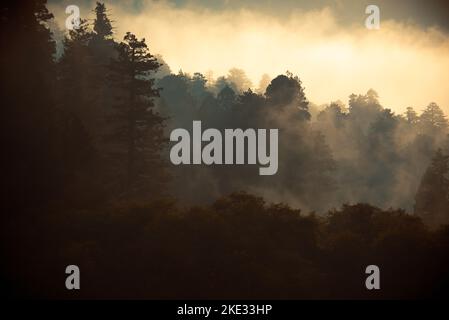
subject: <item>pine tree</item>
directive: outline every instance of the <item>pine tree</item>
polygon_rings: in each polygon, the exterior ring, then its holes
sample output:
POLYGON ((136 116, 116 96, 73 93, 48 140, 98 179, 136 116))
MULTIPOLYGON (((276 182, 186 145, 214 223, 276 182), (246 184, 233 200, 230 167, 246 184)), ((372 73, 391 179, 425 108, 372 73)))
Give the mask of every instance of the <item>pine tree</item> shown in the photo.
POLYGON ((104 69, 109 67, 110 59, 114 59, 116 56, 116 52, 114 49, 116 44, 113 39, 113 30, 112 23, 107 14, 107 10, 104 4, 97 2, 94 11, 96 16, 94 20, 93 27, 93 33, 92 38, 89 44, 96 59, 96 63, 104 69))
POLYGON ((307 183, 307 188, 305 189, 306 197, 308 197, 308 203, 313 204, 314 208, 322 210, 325 209, 328 204, 332 199, 332 195, 336 188, 336 182, 335 178, 336 164, 332 152, 325 139, 325 137, 320 131, 312 131, 309 138, 311 143, 309 151, 310 160, 307 165, 303 178, 307 183))
POLYGON ((413 125, 418 123, 419 119, 419 118, 415 110, 411 107, 407 107, 405 114, 405 118, 408 124, 413 125))
MULTIPOLYGON (((27 113, 36 111, 40 113, 44 110, 35 104, 42 101, 42 108, 46 109, 44 105, 50 105, 51 95, 42 95, 35 100, 33 98, 37 92, 42 92, 54 85, 54 67, 53 55, 55 51, 55 44, 51 37, 51 33, 46 24, 54 17, 45 6, 46 1, 42 0, 25 2, 9 2, 1 5, 0 18, 0 44, 2 49, 1 56, 1 83, 2 95, 6 100, 1 101, 3 106, 10 106, 17 103, 16 112, 19 106, 24 107, 27 113), (30 76, 25 76, 25 72, 30 76)), ((3 112, 11 108, 2 107, 3 112)))
POLYGON ((432 102, 426 108, 423 112, 420 117, 420 122, 424 125, 426 125, 432 128, 440 129, 444 130, 448 128, 448 121, 446 118, 446 116, 439 106, 436 103, 432 102))
POLYGON ((3 198, 11 202, 15 200, 17 206, 34 206, 45 205, 49 200, 62 199, 61 194, 71 182, 74 174, 84 167, 87 154, 79 146, 88 147, 88 141, 80 123, 71 117, 65 109, 58 104, 58 86, 54 59, 55 47, 48 25, 53 16, 45 6, 46 1, 36 0, 24 2, 2 4, 0 12, 1 47, 9 49, 1 52, 0 66, 1 70, 2 126, 2 149, 7 155, 4 165, 7 169, 3 178, 4 182, 8 187, 8 195, 3 198))
POLYGON ((309 112, 309 103, 305 95, 301 80, 296 76, 289 72, 285 75, 280 75, 273 79, 266 89, 265 95, 266 95, 268 104, 280 108, 284 108, 288 106, 293 105, 297 108, 298 112, 299 118, 303 120, 310 120, 311 116, 309 112))
POLYGON ((64 109, 71 113, 82 121, 87 127, 90 134, 93 135, 97 127, 100 116, 95 109, 95 88, 99 86, 94 80, 96 78, 92 53, 89 47, 89 43, 92 39, 93 34, 90 30, 86 20, 81 20, 79 28, 75 29, 69 31, 69 35, 64 38, 63 45, 63 53, 58 63, 58 72, 60 83, 59 93, 61 91, 60 103, 64 109))
POLYGON ((435 227, 441 224, 445 224, 449 223, 449 180, 447 176, 449 172, 449 156, 443 154, 442 150, 438 149, 435 154, 430 165, 424 175, 422 179, 415 198, 415 214, 421 217, 425 223, 432 227, 435 227))
POLYGON ((2 189, 3 194, 2 198, 21 206, 28 202, 37 205, 35 201, 47 199, 49 195, 60 181, 56 176, 50 174, 50 164, 55 158, 52 143, 55 139, 50 139, 49 133, 54 131, 55 127, 54 116, 52 110, 55 106, 53 95, 49 93, 54 89, 54 65, 52 57, 55 51, 55 45, 51 38, 51 33, 45 25, 53 17, 45 6, 45 1, 13 2, 9 1, 1 4, 0 15, 0 41, 1 51, 0 68, 1 128, 2 132, 1 137, 2 152, 5 156, 3 160, 4 174, 2 178, 3 182, 7 188, 2 189), (44 184, 43 177, 47 179, 44 184))
POLYGON ((204 99, 211 94, 207 91, 206 86, 207 80, 203 74, 199 73, 194 73, 193 77, 190 80, 190 90, 191 94, 195 101, 196 109, 199 109, 204 99))
POLYGON ((95 10, 96 18, 94 22, 94 28, 93 28, 97 37, 101 39, 112 39, 113 32, 112 29, 112 25, 110 20, 106 12, 107 11, 105 6, 104 3, 97 2, 95 10))
MULTIPOLYGON (((111 62, 117 60, 118 53, 117 48, 117 44, 113 38, 113 30, 112 23, 108 16, 106 7, 103 3, 97 2, 94 10, 95 14, 92 35, 88 45, 90 54, 92 58, 92 62, 90 66, 90 74, 91 88, 93 91, 93 97, 94 103, 91 107, 91 115, 94 126, 91 131, 100 155, 104 157, 105 154, 110 152, 107 138, 112 132, 112 128, 108 120, 113 113, 114 95, 114 89, 110 87, 107 79, 111 78, 111 62)), ((108 164, 109 163, 105 163, 105 168, 108 164)))
POLYGON ((154 88, 154 80, 149 77, 158 70, 159 64, 155 58, 150 53, 144 39, 138 40, 134 34, 127 32, 123 40, 118 47, 119 56, 117 61, 113 62, 112 67, 113 72, 111 80, 117 93, 116 98, 118 102, 115 106, 117 111, 114 115, 114 119, 117 125, 115 129, 113 141, 116 145, 115 153, 118 157, 118 162, 126 176, 124 184, 127 195, 149 195, 145 192, 155 192, 160 191, 160 186, 163 181, 163 164, 160 158, 160 153, 165 143, 163 132, 164 119, 153 110, 154 98, 159 96, 159 89, 154 88))
POLYGON ((231 108, 235 102, 237 97, 233 89, 226 85, 218 94, 217 97, 218 106, 223 110, 226 110, 231 108))

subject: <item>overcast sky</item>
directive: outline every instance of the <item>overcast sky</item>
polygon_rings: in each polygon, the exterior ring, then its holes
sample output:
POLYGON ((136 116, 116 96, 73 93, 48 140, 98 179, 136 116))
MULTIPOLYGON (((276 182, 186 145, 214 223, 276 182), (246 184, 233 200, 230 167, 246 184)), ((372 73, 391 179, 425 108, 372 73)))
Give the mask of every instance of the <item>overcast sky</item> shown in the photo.
MULTIPOLYGON (((215 77, 226 74, 231 67, 244 68, 256 88, 262 75, 267 72, 272 78, 288 70, 300 76, 309 99, 318 104, 327 103, 338 99, 347 102, 347 97, 352 93, 365 93, 370 87, 379 92, 381 104, 401 113, 409 106, 415 106, 419 111, 432 100, 436 102, 449 114, 449 6, 448 1, 375 0, 371 1, 345 0, 318 0, 314 1, 296 0, 178 0, 138 1, 127 0, 123 1, 105 1, 114 24, 117 39, 121 39, 127 30, 148 40, 152 53, 162 55, 172 71, 199 72, 206 73, 212 71, 215 77), (380 7, 381 23, 380 30, 367 30, 363 24, 366 18, 365 9, 368 4, 376 4, 380 7)), ((82 17, 91 17, 95 1, 49 1, 49 7, 62 29, 67 16, 63 10, 70 4, 80 5, 82 17)))

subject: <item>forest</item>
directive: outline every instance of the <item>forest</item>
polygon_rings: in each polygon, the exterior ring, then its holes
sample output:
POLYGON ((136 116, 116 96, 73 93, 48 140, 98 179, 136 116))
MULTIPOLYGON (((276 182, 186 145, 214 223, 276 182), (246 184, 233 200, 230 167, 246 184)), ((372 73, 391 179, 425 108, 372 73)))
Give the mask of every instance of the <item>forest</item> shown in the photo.
POLYGON ((449 294, 449 123, 441 107, 432 101, 427 106, 406 106, 405 113, 397 114, 379 102, 379 95, 374 89, 350 95, 347 102, 333 101, 321 106, 309 101, 300 76, 288 71, 271 79, 264 75, 258 87, 253 85, 243 70, 236 68, 217 78, 199 73, 174 72, 161 56, 151 51, 151 39, 143 39, 129 31, 124 35, 114 34, 114 25, 104 4, 96 2, 94 21, 82 20, 78 29, 68 31, 58 45, 53 17, 44 0, 1 4, 1 64, 2 156, 1 265, 0 280, 3 296, 17 298, 47 298, 234 299, 368 299, 441 298, 449 294), (259 165, 175 165, 170 162, 170 132, 179 127, 191 132, 193 121, 201 121, 202 129, 278 129, 278 171, 272 175, 259 175, 259 165), (71 263, 80 267, 82 290, 69 291, 64 288, 65 267, 71 263), (365 266, 377 264, 381 271, 381 290, 370 291, 365 288, 365 266))

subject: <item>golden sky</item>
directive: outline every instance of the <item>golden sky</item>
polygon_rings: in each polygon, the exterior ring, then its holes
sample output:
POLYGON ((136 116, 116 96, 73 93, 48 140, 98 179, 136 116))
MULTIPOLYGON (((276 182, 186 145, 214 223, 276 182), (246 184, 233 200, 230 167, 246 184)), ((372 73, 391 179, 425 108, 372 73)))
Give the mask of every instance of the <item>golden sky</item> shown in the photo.
MULTIPOLYGON (((244 69, 256 88, 262 75, 266 73, 273 77, 288 70, 299 76, 303 82, 307 97, 314 103, 321 104, 340 99, 345 103, 350 93, 364 93, 371 87, 379 93, 381 104, 399 113, 409 106, 413 106, 420 110, 431 101, 438 103, 449 114, 449 35, 437 28, 423 26, 409 21, 383 20, 381 7, 381 30, 369 30, 364 27, 365 11, 359 12, 360 17, 349 23, 342 23, 341 19, 333 9, 327 6, 305 10, 293 9, 283 16, 270 14, 267 10, 254 10, 247 7, 217 10, 199 6, 178 6, 165 1, 143 1, 137 11, 124 9, 123 3, 106 3, 114 23, 117 40, 121 39, 126 31, 131 31, 139 37, 145 37, 153 54, 161 54, 174 73, 181 69, 187 73, 212 71, 215 77, 227 74, 228 70, 234 67, 244 69)), ((63 4, 50 4, 59 26, 63 26, 66 17, 63 4)), ((90 10, 81 6, 81 14, 88 12, 92 18, 90 10)))

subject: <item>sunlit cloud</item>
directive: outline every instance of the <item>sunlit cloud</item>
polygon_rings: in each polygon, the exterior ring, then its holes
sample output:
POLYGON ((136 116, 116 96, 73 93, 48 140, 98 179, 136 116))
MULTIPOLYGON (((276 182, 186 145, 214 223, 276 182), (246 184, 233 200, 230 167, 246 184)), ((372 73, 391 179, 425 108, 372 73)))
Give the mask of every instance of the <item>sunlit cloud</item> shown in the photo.
MULTIPOLYGON (((144 1, 137 12, 117 3, 107 4, 115 24, 116 38, 121 39, 127 30, 148 40, 152 52, 161 54, 173 71, 196 72, 206 73, 212 70, 215 77, 226 74, 233 67, 244 69, 256 87, 264 72, 273 77, 288 70, 301 77, 309 100, 319 104, 326 103, 339 99, 345 102, 351 93, 364 93, 371 87, 379 92, 381 103, 397 112, 402 112, 408 106, 415 106, 419 110, 432 101, 438 102, 445 111, 449 111, 449 95, 447 85, 449 81, 449 37, 435 28, 425 29, 415 25, 382 20, 380 30, 368 30, 363 25, 364 12, 361 12, 360 24, 339 24, 334 12, 326 7, 319 10, 293 11, 287 16, 281 17, 247 9, 213 10, 192 6, 177 7, 164 1, 144 1)), ((51 6, 59 23, 62 27, 65 16, 60 5, 51 6)))

